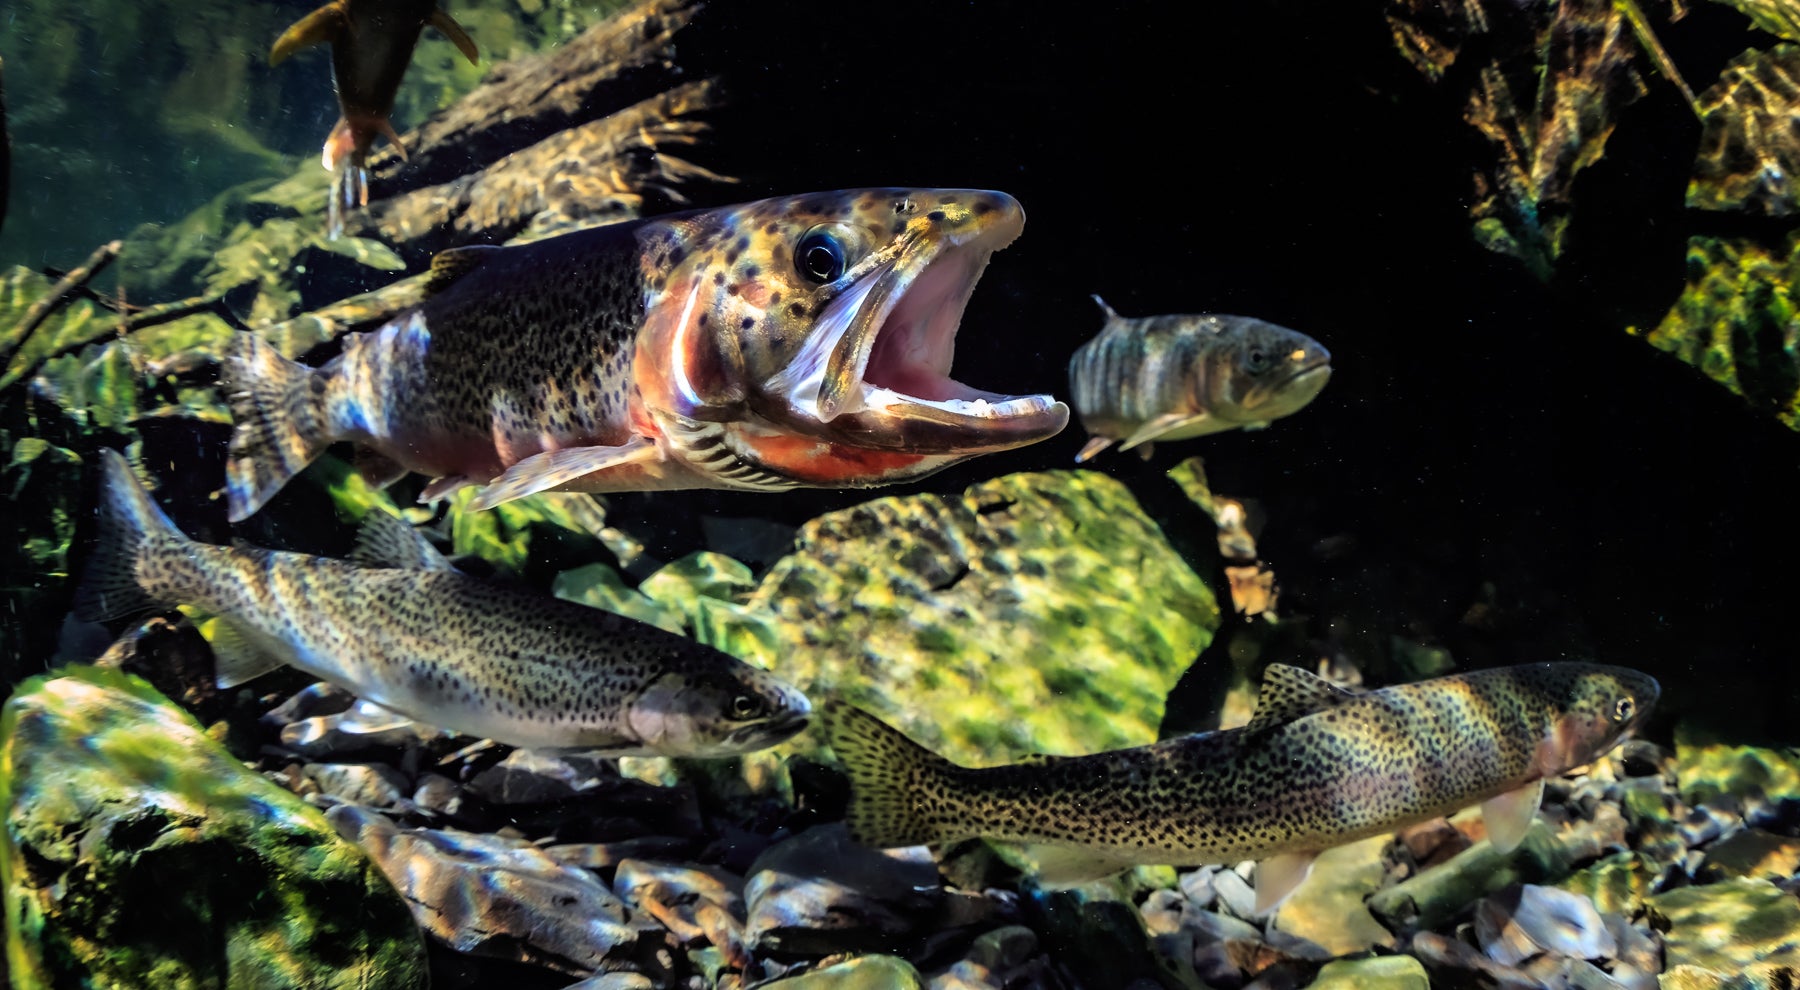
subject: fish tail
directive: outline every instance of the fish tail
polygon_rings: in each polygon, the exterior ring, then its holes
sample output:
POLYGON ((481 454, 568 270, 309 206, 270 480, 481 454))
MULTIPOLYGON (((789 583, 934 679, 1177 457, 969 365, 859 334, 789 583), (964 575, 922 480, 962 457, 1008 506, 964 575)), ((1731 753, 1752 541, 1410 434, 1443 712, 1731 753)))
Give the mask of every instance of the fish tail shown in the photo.
POLYGON ((348 118, 340 118, 324 144, 321 158, 322 166, 333 174, 328 199, 327 238, 334 240, 343 234, 345 216, 349 211, 366 205, 368 200, 368 173, 362 143, 348 118))
POLYGON ((254 333, 238 333, 224 362, 223 378, 235 425, 228 451, 227 490, 230 521, 238 522, 254 514, 293 476, 315 459, 333 441, 320 372, 285 358, 273 345, 254 333))
POLYGON ((74 609, 77 616, 87 621, 106 621, 148 611, 162 603, 144 588, 139 578, 139 561, 160 547, 184 550, 176 558, 186 558, 184 548, 193 541, 179 531, 149 496, 133 474, 125 457, 114 449, 101 450, 102 480, 99 493, 97 542, 88 559, 83 579, 76 591, 74 609))
POLYGON ((955 789, 951 776, 959 767, 922 746, 868 713, 839 701, 825 705, 823 719, 831 747, 844 764, 851 781, 851 796, 846 821, 852 835, 860 842, 876 848, 890 848, 946 841, 955 837, 930 813, 944 811, 944 798, 955 789))

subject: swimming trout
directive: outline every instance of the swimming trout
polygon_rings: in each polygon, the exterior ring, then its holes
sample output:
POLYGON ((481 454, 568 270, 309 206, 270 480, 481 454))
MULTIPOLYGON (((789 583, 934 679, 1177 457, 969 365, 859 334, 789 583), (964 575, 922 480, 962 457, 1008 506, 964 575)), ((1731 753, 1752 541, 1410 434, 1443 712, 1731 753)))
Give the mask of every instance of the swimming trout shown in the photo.
POLYGON ((99 538, 76 598, 77 615, 99 622, 178 603, 195 606, 221 618, 213 643, 223 687, 249 679, 285 663, 332 682, 368 701, 441 728, 519 746, 592 748, 618 755, 724 756, 766 748, 798 732, 807 722, 811 706, 802 694, 768 673, 692 640, 617 614, 470 577, 455 570, 404 521, 379 510, 371 512, 352 560, 197 543, 178 531, 140 486, 122 454, 104 450, 99 538))
POLYGON ((1201 314, 1124 318, 1095 296, 1107 319, 1100 333, 1076 351, 1068 365, 1073 401, 1090 438, 1077 456, 1077 462, 1084 462, 1122 439, 1122 451, 1155 441, 1185 439, 1238 428, 1253 430, 1302 409, 1322 390, 1331 373, 1329 352, 1311 337, 1258 319, 1240 316, 1201 314))
POLYGON ((243 520, 334 440, 355 440, 364 474, 379 484, 411 469, 435 477, 420 498, 431 501, 470 483, 487 485, 472 504, 479 509, 543 490, 625 491, 696 488, 778 491, 799 487, 857 488, 917 478, 975 455, 1022 446, 1054 435, 1067 423, 1068 408, 1047 395, 1009 396, 974 389, 948 377, 961 313, 990 255, 1016 238, 1025 219, 1019 204, 1004 193, 963 190, 865 190, 796 196, 598 227, 518 246, 452 249, 433 260, 439 287, 426 301, 377 330, 347 337, 342 355, 315 370, 287 360, 255 335, 243 334, 223 370, 235 421, 227 475, 230 517, 243 520))
POLYGON ((1091 879, 1137 864, 1195 865, 1258 858, 1257 911, 1275 906, 1303 881, 1318 852, 1481 803, 1491 841, 1502 850, 1518 845, 1537 810, 1545 780, 1592 761, 1615 746, 1655 704, 1660 688, 1653 678, 1630 669, 1577 663, 1545 663, 1478 671, 1356 694, 1295 667, 1268 666, 1254 719, 1242 728, 1185 736, 1138 748, 1078 757, 1037 757, 1022 763, 983 769, 961 767, 937 756, 863 711, 834 702, 823 711, 831 746, 846 766, 853 785, 847 824, 858 839, 877 848, 938 843, 973 837, 1042 844, 1044 880, 1053 884, 1091 879))
POLYGON ((332 47, 333 80, 342 115, 323 145, 322 165, 334 175, 328 205, 328 236, 335 239, 342 233, 344 211, 368 204, 366 160, 377 136, 385 136, 404 159, 406 152, 389 119, 395 98, 424 26, 429 24, 451 41, 472 65, 478 63, 477 47, 458 23, 431 0, 332 0, 289 27, 272 46, 269 58, 272 66, 310 45, 329 43, 332 47))

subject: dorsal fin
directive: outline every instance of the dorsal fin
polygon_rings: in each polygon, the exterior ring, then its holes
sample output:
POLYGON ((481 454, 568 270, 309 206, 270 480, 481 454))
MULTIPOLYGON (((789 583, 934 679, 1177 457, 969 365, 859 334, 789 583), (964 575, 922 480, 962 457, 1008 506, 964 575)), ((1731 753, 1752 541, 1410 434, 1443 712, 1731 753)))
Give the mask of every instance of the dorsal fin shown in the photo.
POLYGON ((439 251, 432 259, 426 291, 433 293, 441 291, 452 283, 472 270, 501 248, 491 245, 469 245, 439 251))
POLYGON ((403 519, 379 508, 373 508, 365 516, 349 560, 364 567, 427 570, 453 570, 452 565, 424 536, 403 519))
POLYGON ((1094 302, 1102 309, 1105 319, 1109 322, 1119 318, 1119 314, 1097 294, 1090 294, 1094 302))
POLYGON ((1296 667, 1280 664, 1271 664, 1265 669, 1254 716, 1245 728, 1252 732, 1263 730, 1333 707, 1356 695, 1323 678, 1296 667))

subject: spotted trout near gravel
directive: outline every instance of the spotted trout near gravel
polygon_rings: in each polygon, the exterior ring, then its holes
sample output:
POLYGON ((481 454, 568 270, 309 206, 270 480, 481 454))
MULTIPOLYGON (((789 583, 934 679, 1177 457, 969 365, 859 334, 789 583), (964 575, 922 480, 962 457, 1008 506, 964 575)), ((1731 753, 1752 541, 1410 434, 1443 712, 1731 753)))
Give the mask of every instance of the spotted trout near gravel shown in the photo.
POLYGON ((316 370, 285 359, 257 335, 242 334, 223 371, 235 421, 228 468, 229 516, 245 519, 334 440, 355 441, 365 477, 384 483, 411 469, 433 477, 421 500, 436 500, 465 485, 486 485, 472 504, 479 509, 544 490, 619 491, 696 488, 778 491, 800 487, 861 488, 914 479, 979 454, 1020 447, 1055 435, 1067 423, 1068 408, 1048 395, 1009 396, 975 389, 949 377, 963 308, 990 256, 1020 234, 1025 214, 1012 197, 992 191, 879 189, 803 195, 599 227, 518 246, 453 249, 433 261, 439 287, 425 302, 374 331, 348 337, 342 354, 316 370))
POLYGON ((1308 405, 1331 377, 1330 352, 1304 334, 1252 317, 1212 314, 1162 315, 1137 318, 1122 317, 1098 296, 1092 297, 1106 316, 1101 332, 1077 350, 1068 364, 1072 399, 1089 439, 1075 459, 1082 463, 1122 440, 1121 451, 1140 447, 1147 455, 1151 441, 1186 439, 1234 429, 1257 430, 1308 405))
POLYGON ((611 755, 725 756, 773 746, 806 726, 811 708, 804 695, 767 672, 687 638, 620 615, 455 571, 404 519, 372 509, 352 560, 199 543, 182 534, 151 500, 121 454, 104 450, 99 536, 75 603, 79 616, 100 622, 180 603, 219 617, 213 646, 223 687, 250 679, 285 663, 337 684, 368 702, 441 728, 519 746, 597 748, 611 755))
POLYGON ((1660 688, 1653 678, 1630 669, 1581 663, 1544 663, 1491 669, 1358 693, 1294 667, 1269 665, 1253 719, 1241 728, 1185 736, 1142 747, 1086 756, 1050 756, 984 769, 958 766, 926 750, 866 712, 840 703, 828 704, 822 713, 832 748, 847 767, 853 788, 847 821, 856 838, 878 848, 940 843, 974 837, 1035 844, 1044 882, 1054 885, 1093 879, 1138 864, 1195 865, 1257 859, 1257 911, 1271 909, 1300 885, 1320 851, 1481 804, 1490 840, 1503 850, 1520 843, 1539 806, 1545 781, 1591 762, 1618 744, 1656 703, 1660 688))

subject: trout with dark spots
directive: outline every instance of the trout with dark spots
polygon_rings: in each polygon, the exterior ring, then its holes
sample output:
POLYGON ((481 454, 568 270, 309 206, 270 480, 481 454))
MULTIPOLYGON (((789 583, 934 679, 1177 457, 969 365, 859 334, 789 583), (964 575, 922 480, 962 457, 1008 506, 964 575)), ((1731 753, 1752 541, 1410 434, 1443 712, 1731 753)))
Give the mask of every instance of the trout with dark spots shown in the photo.
POLYGON ((1025 218, 1017 201, 998 191, 880 189, 803 195, 599 227, 518 246, 453 249, 433 260, 438 287, 426 301, 377 330, 347 338, 342 354, 316 370, 287 360, 259 337, 243 334, 223 370, 235 421, 228 468, 230 518, 245 519, 334 440, 355 441, 365 475, 379 484, 411 469, 435 478, 420 497, 429 502, 465 485, 486 485, 471 505, 479 509, 543 490, 618 491, 701 488, 779 491, 798 487, 861 488, 914 479, 976 455, 1019 447, 1055 435, 1067 422, 1068 408, 1047 395, 1010 396, 975 389, 949 377, 963 308, 991 255, 1019 235, 1025 218))
POLYGON ((288 28, 271 47, 270 63, 275 66, 302 48, 325 43, 332 47, 333 81, 342 115, 323 145, 322 164, 334 176, 328 203, 328 235, 334 239, 341 234, 346 210, 368 204, 367 158, 377 136, 385 136, 404 159, 406 152, 389 119, 396 95, 424 27, 430 25, 452 42, 471 64, 479 62, 476 46, 459 24, 431 0, 331 0, 288 28))
POLYGON ((1090 438, 1075 459, 1082 463, 1122 440, 1121 451, 1142 446, 1147 457, 1151 441, 1185 439, 1233 429, 1257 430, 1306 406, 1324 387, 1331 374, 1329 351, 1304 334, 1250 317, 1208 314, 1122 317, 1094 295, 1107 319, 1100 333, 1076 351, 1068 366, 1073 402, 1090 438))
POLYGON ((221 685, 230 686, 286 663, 343 687, 368 702, 441 728, 519 746, 594 748, 616 755, 725 756, 766 748, 796 734, 807 722, 811 707, 804 695, 767 672, 680 635, 622 616, 456 572, 410 525, 378 509, 371 511, 352 560, 198 543, 176 529, 136 480, 122 454, 104 450, 99 537, 75 600, 78 615, 98 622, 182 603, 219 617, 213 643, 221 685))
POLYGON ((1053 885, 1091 879, 1137 864, 1192 865, 1258 859, 1257 910, 1272 908, 1301 883, 1320 851, 1429 820, 1480 802, 1493 845, 1506 850, 1520 843, 1538 808, 1545 781, 1593 761, 1621 742, 1658 700, 1656 680, 1631 669, 1580 663, 1542 663, 1485 670, 1354 694, 1297 668, 1271 664, 1266 670, 1256 711, 1249 725, 1090 756, 1039 757, 1017 764, 975 770, 945 761, 858 708, 829 703, 822 714, 832 748, 846 766, 853 786, 847 824, 859 840, 881 848, 945 842, 974 837, 1037 844, 1044 881, 1053 885))

